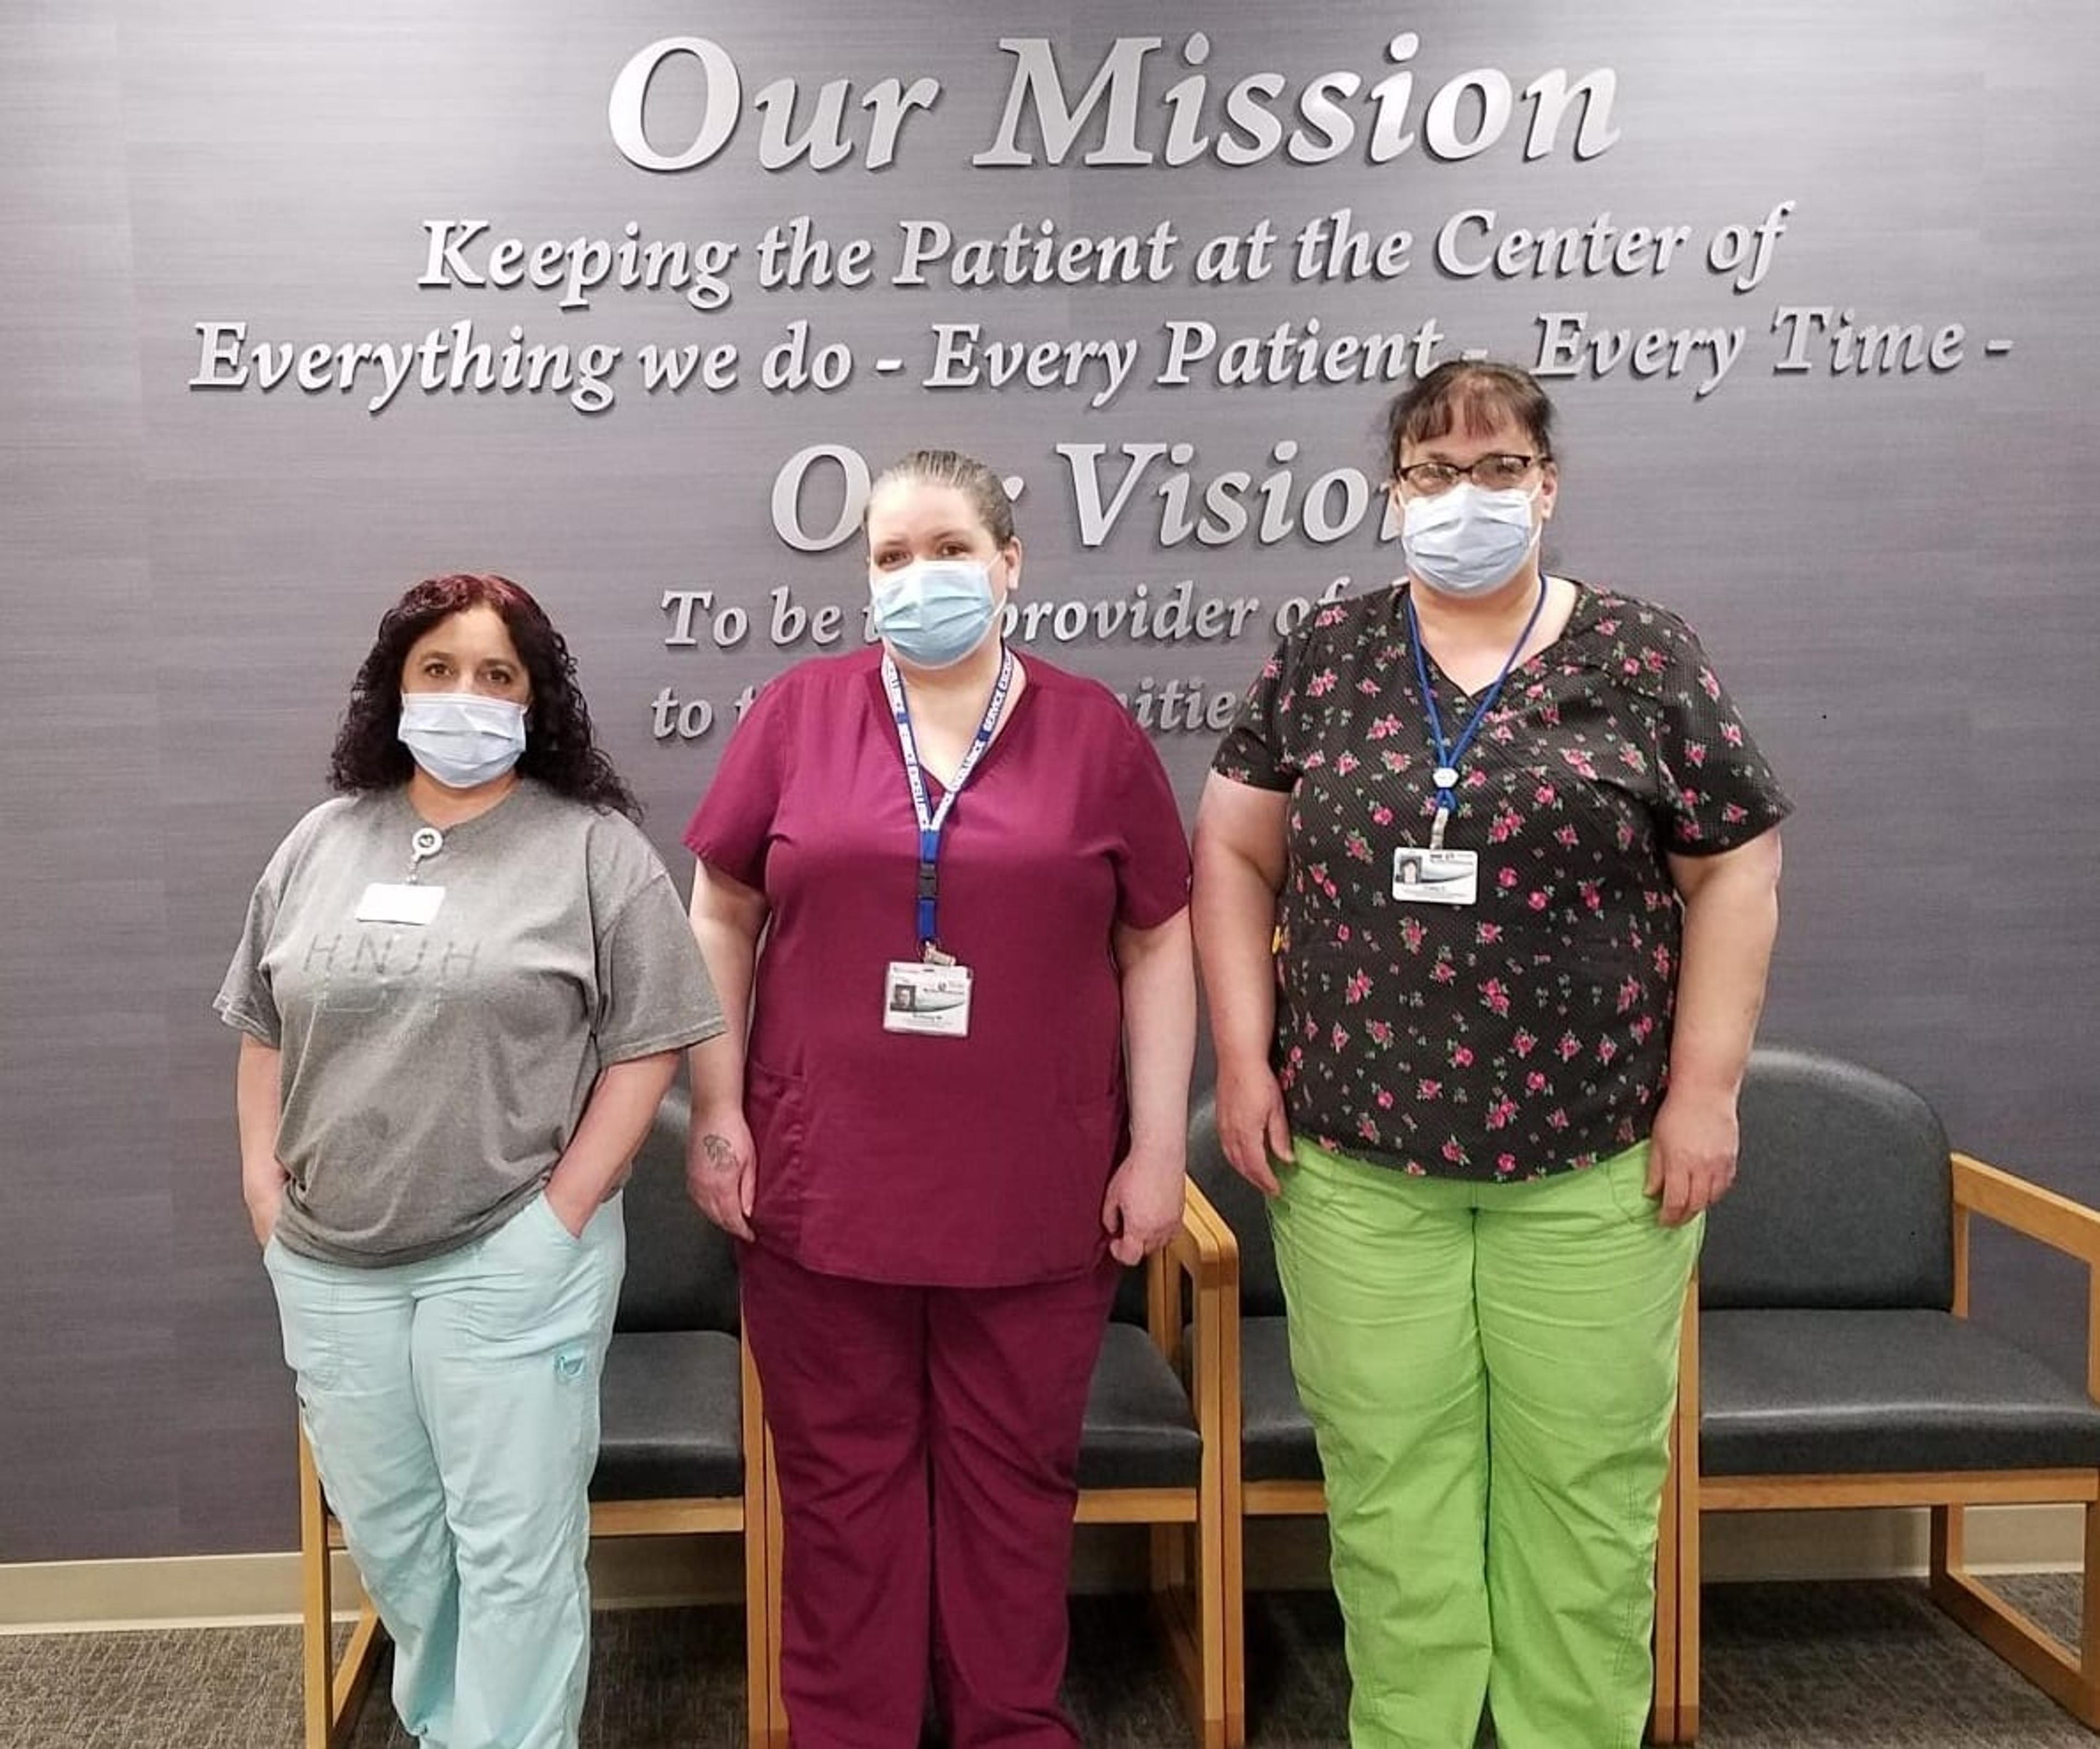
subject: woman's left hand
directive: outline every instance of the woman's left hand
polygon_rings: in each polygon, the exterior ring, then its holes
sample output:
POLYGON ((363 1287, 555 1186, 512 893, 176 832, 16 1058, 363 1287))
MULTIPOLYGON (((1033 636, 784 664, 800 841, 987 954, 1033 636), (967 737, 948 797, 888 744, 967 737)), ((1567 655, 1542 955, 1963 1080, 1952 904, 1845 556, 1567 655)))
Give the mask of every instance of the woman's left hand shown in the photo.
POLYGON ((1185 1152, 1146 1152, 1134 1149, 1117 1168, 1107 1187, 1101 1218, 1110 1237, 1110 1251, 1120 1264, 1132 1267, 1168 1244, 1181 1225, 1185 1197, 1185 1152))
POLYGON ((1661 1198, 1657 1219, 1664 1227, 1678 1227, 1701 1214, 1727 1192, 1736 1177, 1738 1139, 1736 1101, 1732 1095, 1701 1094, 1673 1086, 1657 1112, 1650 1138, 1651 1153, 1645 1194, 1661 1198))
POLYGON ((575 1192, 572 1181, 562 1181, 559 1174, 548 1181, 542 1192, 550 1211, 571 1236, 580 1240, 598 1205, 596 1201, 581 1202, 575 1192))

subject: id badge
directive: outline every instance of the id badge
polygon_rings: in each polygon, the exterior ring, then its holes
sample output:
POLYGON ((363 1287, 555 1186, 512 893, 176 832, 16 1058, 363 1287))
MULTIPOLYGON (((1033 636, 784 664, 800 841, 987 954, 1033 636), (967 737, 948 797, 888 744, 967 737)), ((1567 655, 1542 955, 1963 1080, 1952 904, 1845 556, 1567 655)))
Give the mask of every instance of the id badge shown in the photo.
POLYGON ((1401 902, 1469 905, 1476 902, 1478 852, 1464 849, 1440 849, 1403 845, 1395 851, 1392 896, 1401 902))
POLYGON ((887 966, 884 983, 883 1024, 885 1031, 940 1037, 968 1037, 972 974, 966 967, 894 961, 887 966))
POLYGON ((356 921, 426 926, 435 919, 444 900, 446 889, 443 885, 374 883, 368 884, 359 902, 355 915, 356 921))

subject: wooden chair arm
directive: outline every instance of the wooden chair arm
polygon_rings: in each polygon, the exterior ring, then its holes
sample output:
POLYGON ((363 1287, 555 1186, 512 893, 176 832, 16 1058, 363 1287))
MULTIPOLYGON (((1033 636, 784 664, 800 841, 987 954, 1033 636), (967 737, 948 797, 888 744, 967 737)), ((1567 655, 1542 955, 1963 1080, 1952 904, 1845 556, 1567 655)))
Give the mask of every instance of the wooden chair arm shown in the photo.
POLYGON ((2091 1266, 2100 1267, 2100 1213, 2054 1192, 1959 1152, 1952 1155, 1953 1201, 1957 1209, 1979 1214, 2091 1266))
POLYGON ((1215 1522, 1224 1510, 1228 1475, 1237 1478, 1238 1429, 1239 1252, 1236 1235, 1192 1179, 1186 1186, 1181 1228, 1161 1255, 1166 1261, 1154 1282, 1177 1288, 1176 1274, 1186 1276, 1191 1286, 1188 1324, 1195 1344, 1193 1355, 1184 1350, 1180 1293, 1154 1294, 1150 1308, 1155 1342, 1183 1378, 1203 1449, 1202 1520, 1215 1522))
POLYGON ((1196 1268, 1191 1271, 1191 1280, 1198 1280, 1198 1271, 1209 1272, 1210 1279, 1230 1280, 1237 1286, 1239 1249, 1236 1236, 1202 1189, 1192 1179, 1186 1186, 1182 1230, 1169 1249, 1187 1240, 1196 1268))
POLYGON ((1185 1277, 1192 1291, 1189 1319, 1200 1333, 1229 1311, 1236 1318, 1238 1297, 1238 1249, 1235 1235, 1192 1179, 1186 1185, 1181 1226, 1167 1245, 1149 1262, 1147 1328, 1155 1346, 1177 1368, 1180 1366, 1184 1319, 1178 1278, 1185 1277))
POLYGON ((1229 1270, 1236 1278, 1238 1255, 1237 1240, 1193 1180, 1186 1184, 1181 1225, 1156 1260, 1163 1267, 1179 1270, 1198 1292, 1214 1285, 1229 1270))

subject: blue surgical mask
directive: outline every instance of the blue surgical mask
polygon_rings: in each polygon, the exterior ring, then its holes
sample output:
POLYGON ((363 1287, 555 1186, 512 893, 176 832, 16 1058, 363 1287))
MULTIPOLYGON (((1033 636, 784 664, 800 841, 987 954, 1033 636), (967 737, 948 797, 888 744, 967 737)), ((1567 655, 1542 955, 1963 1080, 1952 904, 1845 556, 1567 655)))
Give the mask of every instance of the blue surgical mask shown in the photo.
POLYGON ((898 656, 918 667, 938 669, 959 662, 982 643, 993 621, 997 606, 987 564, 977 560, 919 560, 885 575, 876 581, 873 599, 873 628, 898 656))
POLYGON ((467 693, 404 693, 398 735, 424 772, 448 787, 468 790, 502 776, 515 765, 526 747, 525 707, 514 702, 467 693))
POLYGON ((1491 491, 1464 482, 1437 496, 1408 499, 1403 513, 1402 547, 1410 571, 1433 589, 1460 597, 1488 594, 1509 582, 1520 569, 1537 542, 1539 531, 1533 519, 1533 495, 1519 487, 1491 491))

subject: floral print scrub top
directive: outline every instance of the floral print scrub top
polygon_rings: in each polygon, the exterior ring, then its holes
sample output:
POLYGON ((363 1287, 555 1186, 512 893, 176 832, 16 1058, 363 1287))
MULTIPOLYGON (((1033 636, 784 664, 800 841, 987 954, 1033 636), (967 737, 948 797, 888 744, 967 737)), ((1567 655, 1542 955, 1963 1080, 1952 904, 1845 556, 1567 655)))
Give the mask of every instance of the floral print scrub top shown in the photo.
MULTIPOLYGON (((1478 852, 1477 901, 1466 906, 1395 899, 1395 852, 1429 842, 1435 761, 1400 587, 1330 605, 1283 641, 1255 681, 1213 763, 1226 778, 1287 795, 1287 870, 1281 896, 1276 1063, 1292 1126, 1324 1149, 1418 1174, 1488 1180, 1533 1178, 1592 1164, 1644 1139, 1665 1079, 1682 917, 1665 858, 1734 848, 1775 826, 1791 809, 1688 626, 1662 608, 1582 585, 1561 637, 1514 670, 1464 758, 1445 848, 1478 852)), ((1455 741, 1476 706, 1423 652, 1448 738, 1455 741)))

